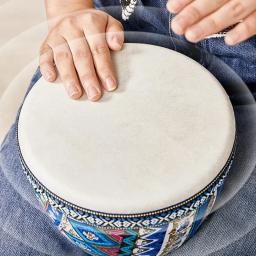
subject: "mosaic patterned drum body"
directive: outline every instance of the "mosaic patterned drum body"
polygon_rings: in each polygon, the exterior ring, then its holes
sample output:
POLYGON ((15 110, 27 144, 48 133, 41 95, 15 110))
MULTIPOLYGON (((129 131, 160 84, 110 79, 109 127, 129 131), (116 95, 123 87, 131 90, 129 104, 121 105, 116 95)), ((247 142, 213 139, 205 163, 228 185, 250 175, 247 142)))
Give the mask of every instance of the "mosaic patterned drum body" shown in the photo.
POLYGON ((211 211, 218 197, 233 161, 236 131, 234 112, 228 96, 217 80, 205 69, 194 61, 183 55, 171 50, 156 46, 140 44, 126 44, 122 52, 112 54, 120 87, 115 92, 105 94, 100 102, 93 103, 84 98, 78 101, 69 100, 60 81, 50 85, 41 78, 29 92, 21 108, 17 125, 17 141, 24 171, 35 190, 36 195, 49 215, 64 235, 88 254, 97 256, 134 255, 167 255, 172 250, 179 247, 196 232, 204 219, 211 211))

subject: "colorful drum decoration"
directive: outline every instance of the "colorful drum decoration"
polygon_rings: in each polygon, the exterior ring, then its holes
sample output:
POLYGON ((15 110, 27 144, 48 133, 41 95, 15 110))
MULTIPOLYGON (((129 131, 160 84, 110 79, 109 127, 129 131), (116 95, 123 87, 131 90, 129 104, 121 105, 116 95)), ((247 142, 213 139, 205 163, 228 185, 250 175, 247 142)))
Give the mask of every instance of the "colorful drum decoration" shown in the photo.
POLYGON ((234 112, 228 96, 223 88, 213 75, 195 61, 177 52, 157 46, 128 43, 120 53, 112 53, 119 84, 116 92, 106 93, 98 103, 92 103, 84 97, 76 102, 68 98, 60 81, 53 84, 48 83, 41 78, 32 88, 25 99, 18 116, 17 129, 17 141, 24 171, 35 190, 38 199, 61 232, 70 240, 90 255, 100 256, 131 255, 167 255, 195 234, 202 222, 211 211, 221 191, 225 179, 231 167, 235 150, 236 127, 234 112))

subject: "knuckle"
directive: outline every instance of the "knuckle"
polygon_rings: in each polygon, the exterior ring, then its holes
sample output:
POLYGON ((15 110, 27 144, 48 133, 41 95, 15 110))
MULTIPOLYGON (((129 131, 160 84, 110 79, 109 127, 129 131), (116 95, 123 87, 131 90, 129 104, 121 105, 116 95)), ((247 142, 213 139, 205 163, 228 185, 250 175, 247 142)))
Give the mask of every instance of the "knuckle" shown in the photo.
POLYGON ((67 51, 61 50, 63 51, 57 51, 56 55, 55 53, 55 58, 57 62, 64 61, 70 58, 70 53, 67 51))
POLYGON ((245 11, 246 8, 245 7, 243 2, 241 1, 234 1, 233 3, 232 1, 231 7, 231 11, 233 18, 238 19, 240 19, 243 15, 245 11))
POLYGON ((81 79, 82 83, 89 83, 95 81, 96 77, 95 73, 92 71, 88 71, 88 72, 80 76, 80 81, 81 79))
POLYGON ((255 32, 256 32, 255 23, 256 19, 254 22, 251 22, 247 21, 249 22, 245 22, 243 23, 244 29, 243 29, 244 31, 244 35, 252 35, 254 31, 255 32))
POLYGON ((99 15, 99 16, 106 17, 109 15, 104 11, 100 10, 94 10, 93 12, 99 15))
POLYGON ((226 3, 226 0, 215 0, 214 2, 214 6, 216 10, 217 9, 221 6, 224 6, 222 5, 226 3))
POLYGON ((42 55, 46 53, 49 52, 50 48, 49 50, 49 47, 47 43, 47 39, 41 46, 39 50, 41 56, 42 55))
POLYGON ((50 66, 52 64, 50 62, 42 58, 40 58, 39 61, 40 68, 41 66, 42 68, 50 66))
POLYGON ((75 80, 73 76, 67 73, 68 74, 65 73, 63 74, 61 74, 61 76, 62 80, 66 82, 67 83, 72 86, 73 85, 75 85, 75 80))
POLYGON ((85 15, 85 19, 87 23, 93 23, 98 22, 98 21, 100 17, 97 13, 91 12, 90 12, 85 15))
POLYGON ((208 20, 208 26, 206 27, 209 27, 213 29, 214 30, 220 30, 221 28, 217 19, 213 17, 209 17, 208 20))
POLYGON ((99 76, 102 78, 112 77, 113 75, 111 69, 108 67, 105 67, 101 68, 101 69, 99 73, 99 76))
POLYGON ((80 59, 78 60, 83 59, 90 57, 89 56, 89 55, 88 51, 80 49, 78 49, 74 51, 73 55, 74 59, 80 59))
POLYGON ((199 9, 195 6, 191 6, 188 12, 190 13, 190 17, 194 20, 196 20, 200 19, 201 15, 201 13, 199 9))
POLYGON ((92 45, 91 51, 94 56, 100 55, 104 55, 108 53, 109 49, 108 49, 107 45, 103 44, 97 44, 93 46, 92 45))
POLYGON ((74 27, 75 25, 75 18, 73 17, 67 17, 61 20, 59 25, 61 29, 62 28, 66 28, 65 29, 74 27))
POLYGON ((105 13, 101 11, 94 11, 92 12, 93 11, 86 13, 84 17, 84 20, 85 24, 95 24, 93 25, 97 24, 106 23, 107 21, 107 17, 105 13))
POLYGON ((51 43, 55 41, 57 39, 55 38, 62 34, 62 26, 61 28, 58 24, 57 26, 51 29, 48 35, 47 42, 51 43))
POLYGON ((256 10, 254 14, 252 17, 248 22, 248 26, 250 27, 253 34, 254 35, 256 35, 256 10))
POLYGON ((47 53, 47 48, 45 46, 41 46, 43 47, 40 47, 39 54, 40 52, 40 57, 41 57, 47 53))

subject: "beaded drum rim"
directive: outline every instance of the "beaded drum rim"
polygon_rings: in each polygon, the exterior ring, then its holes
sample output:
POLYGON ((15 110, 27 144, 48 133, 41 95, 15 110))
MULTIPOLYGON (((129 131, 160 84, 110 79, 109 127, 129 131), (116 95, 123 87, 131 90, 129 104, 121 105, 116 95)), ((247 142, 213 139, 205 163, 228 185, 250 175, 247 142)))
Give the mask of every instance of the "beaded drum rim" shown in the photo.
POLYGON ((177 216, 181 216, 193 209, 194 210, 196 209, 208 199, 214 192, 218 188, 223 184, 225 179, 228 174, 233 162, 236 150, 237 140, 236 124, 235 127, 235 135, 232 150, 229 157, 224 166, 218 174, 213 180, 213 181, 206 186, 200 191, 189 198, 179 203, 164 208, 146 212, 131 214, 118 214, 102 212, 84 208, 70 202, 58 196, 46 187, 35 177, 33 173, 27 165, 25 160, 22 154, 21 149, 19 142, 19 120, 22 108, 24 101, 19 111, 17 116, 16 127, 16 141, 17 145, 18 153, 23 170, 30 182, 33 186, 35 190, 40 193, 45 195, 51 200, 53 205, 62 207, 65 206, 70 208, 74 212, 82 217, 83 215, 90 216, 96 216, 104 218, 119 219, 127 219, 135 221, 135 222, 140 220, 143 218, 153 218, 160 215, 166 220, 169 219, 171 220, 175 218, 171 217, 177 210, 181 213, 177 216))

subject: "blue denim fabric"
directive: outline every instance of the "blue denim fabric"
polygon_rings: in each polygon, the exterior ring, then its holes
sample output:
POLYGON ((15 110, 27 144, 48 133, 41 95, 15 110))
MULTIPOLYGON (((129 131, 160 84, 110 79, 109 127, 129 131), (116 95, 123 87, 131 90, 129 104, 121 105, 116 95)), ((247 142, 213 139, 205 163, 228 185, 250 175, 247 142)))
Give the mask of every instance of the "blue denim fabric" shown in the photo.
POLYGON ((123 21, 121 16, 122 10, 121 12, 120 0, 112 0, 114 1, 108 0, 104 1, 100 0, 94 0, 96 7, 104 10, 123 23, 123 25, 126 31, 132 31, 149 32, 161 34, 169 34, 169 18, 168 20, 169 15, 166 8, 163 7, 166 5, 165 0, 155 1, 149 1, 154 4, 152 5, 147 4, 147 8, 144 8, 144 5, 141 0, 138 0, 137 6, 134 13, 127 22, 123 21), (157 6, 161 6, 161 8, 156 8, 157 6))

